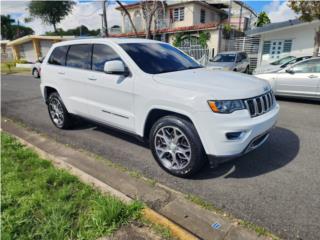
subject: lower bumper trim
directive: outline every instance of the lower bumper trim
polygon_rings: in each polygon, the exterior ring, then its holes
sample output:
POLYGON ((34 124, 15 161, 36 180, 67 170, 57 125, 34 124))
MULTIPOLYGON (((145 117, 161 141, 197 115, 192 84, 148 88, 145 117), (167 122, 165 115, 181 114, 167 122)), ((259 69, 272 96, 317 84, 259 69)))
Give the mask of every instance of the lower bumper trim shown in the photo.
POLYGON ((234 159, 242 156, 258 148, 265 143, 267 139, 268 139, 270 134, 269 131, 258 136, 251 140, 247 147, 241 153, 233 155, 223 156, 207 155, 207 157, 209 161, 210 167, 215 167, 219 164, 230 161, 234 159))

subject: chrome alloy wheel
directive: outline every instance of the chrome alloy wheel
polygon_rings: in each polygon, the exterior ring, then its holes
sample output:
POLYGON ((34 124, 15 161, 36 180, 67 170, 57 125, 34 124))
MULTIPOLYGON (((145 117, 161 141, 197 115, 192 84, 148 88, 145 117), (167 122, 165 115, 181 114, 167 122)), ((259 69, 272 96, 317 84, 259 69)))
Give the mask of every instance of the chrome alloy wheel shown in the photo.
POLYGON ((54 97, 55 98, 51 98, 49 104, 49 109, 50 115, 54 123, 58 126, 62 126, 64 121, 64 115, 63 108, 61 103, 58 99, 54 97))
POLYGON ((157 131, 155 136, 154 143, 156 153, 162 164, 166 169, 180 170, 186 167, 189 163, 191 159, 191 155, 192 153, 190 144, 188 139, 184 133, 176 127, 172 126, 166 126, 161 128, 157 131))

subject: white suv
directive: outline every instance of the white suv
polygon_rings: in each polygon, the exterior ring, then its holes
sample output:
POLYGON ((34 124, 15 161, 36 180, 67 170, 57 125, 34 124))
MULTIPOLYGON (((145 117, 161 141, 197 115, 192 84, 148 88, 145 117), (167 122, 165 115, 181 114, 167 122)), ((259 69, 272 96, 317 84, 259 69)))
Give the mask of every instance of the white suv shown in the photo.
POLYGON ((56 127, 63 129, 71 127, 73 122, 73 116, 79 116, 132 133, 149 142, 152 153, 160 166, 173 175, 185 177, 197 172, 207 160, 213 165, 246 153, 262 145, 269 136, 269 132, 276 122, 279 110, 269 84, 265 81, 248 75, 231 72, 215 71, 205 68, 179 50, 166 43, 141 39, 117 39, 85 39, 62 42, 53 45, 42 65, 41 88, 42 94, 48 106, 49 116, 56 127))

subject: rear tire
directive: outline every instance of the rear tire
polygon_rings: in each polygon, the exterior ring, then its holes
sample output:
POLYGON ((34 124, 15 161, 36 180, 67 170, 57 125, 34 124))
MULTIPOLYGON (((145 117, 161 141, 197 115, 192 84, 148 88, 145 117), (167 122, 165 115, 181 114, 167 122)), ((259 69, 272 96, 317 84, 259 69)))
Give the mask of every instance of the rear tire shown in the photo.
POLYGON ((149 141, 150 147, 153 155, 160 167, 171 174, 180 177, 188 177, 194 174, 200 170, 204 164, 206 160, 201 142, 196 130, 192 123, 182 118, 175 116, 166 116, 159 119, 153 126, 150 132, 149 141))
POLYGON ((47 103, 49 115, 51 120, 56 127, 60 129, 69 129, 72 125, 73 120, 71 115, 70 115, 65 107, 61 98, 57 92, 54 92, 49 95, 47 103))

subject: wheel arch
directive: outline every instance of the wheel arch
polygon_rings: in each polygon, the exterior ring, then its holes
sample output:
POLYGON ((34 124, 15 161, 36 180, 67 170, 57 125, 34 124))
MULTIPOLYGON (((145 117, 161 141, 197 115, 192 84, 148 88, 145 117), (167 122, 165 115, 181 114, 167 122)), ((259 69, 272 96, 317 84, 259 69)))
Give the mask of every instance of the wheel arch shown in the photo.
POLYGON ((145 140, 148 140, 150 131, 155 122, 159 120, 161 118, 165 116, 176 116, 184 119, 190 122, 195 126, 192 120, 188 114, 166 109, 160 108, 151 108, 146 116, 143 127, 143 133, 142 135, 145 140))
POLYGON ((49 97, 51 93, 56 92, 58 93, 57 89, 53 87, 49 86, 45 86, 44 89, 44 97, 46 104, 48 100, 48 96, 49 97))

